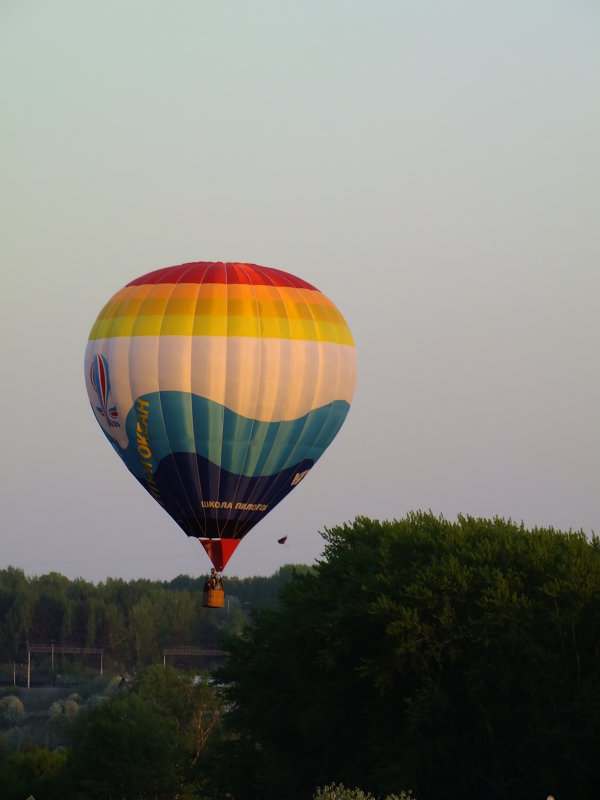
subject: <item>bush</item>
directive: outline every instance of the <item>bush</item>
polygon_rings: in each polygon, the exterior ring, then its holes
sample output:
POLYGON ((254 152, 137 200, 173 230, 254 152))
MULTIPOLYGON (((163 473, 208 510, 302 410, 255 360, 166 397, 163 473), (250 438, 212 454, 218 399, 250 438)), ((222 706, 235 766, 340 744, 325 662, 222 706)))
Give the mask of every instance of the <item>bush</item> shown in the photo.
POLYGON ((74 717, 78 713, 80 705, 81 698, 78 694, 74 693, 64 700, 58 700, 52 703, 49 710, 49 714, 50 718, 54 718, 63 716, 70 718, 74 717))
MULTIPOLYGON (((312 800, 375 800, 372 794, 357 788, 350 789, 341 784, 330 783, 324 787, 317 788, 312 800)), ((410 791, 401 791, 400 795, 392 794, 387 796, 384 800, 416 800, 410 791)))
POLYGON ((23 704, 19 698, 14 696, 8 696, 0 700, 0 728, 7 729, 17 726, 25 719, 25 712, 23 704))

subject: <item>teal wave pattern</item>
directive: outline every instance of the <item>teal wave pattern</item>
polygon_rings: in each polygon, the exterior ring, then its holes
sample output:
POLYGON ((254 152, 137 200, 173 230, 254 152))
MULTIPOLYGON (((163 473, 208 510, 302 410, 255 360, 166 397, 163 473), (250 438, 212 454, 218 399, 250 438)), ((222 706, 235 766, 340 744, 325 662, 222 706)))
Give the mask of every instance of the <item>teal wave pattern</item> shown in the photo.
POLYGON ((150 470, 153 474, 164 457, 176 453, 194 453, 233 474, 249 477, 274 475, 305 460, 316 462, 338 433, 350 407, 346 401, 339 400, 318 408, 295 420, 266 422, 246 418, 215 402, 191 393, 162 391, 139 397, 127 416, 125 425, 130 443, 124 450, 113 442, 113 446, 133 474, 139 478, 147 478, 150 470))

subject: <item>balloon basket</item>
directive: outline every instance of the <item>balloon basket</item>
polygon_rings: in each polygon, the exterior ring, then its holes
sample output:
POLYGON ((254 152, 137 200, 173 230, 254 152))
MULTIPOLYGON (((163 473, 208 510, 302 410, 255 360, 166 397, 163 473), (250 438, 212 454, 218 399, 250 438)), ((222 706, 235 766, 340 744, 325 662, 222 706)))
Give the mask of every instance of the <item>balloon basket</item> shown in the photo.
POLYGON ((224 606, 225 594, 223 589, 217 589, 210 589, 203 593, 203 606, 210 608, 223 608, 224 606))

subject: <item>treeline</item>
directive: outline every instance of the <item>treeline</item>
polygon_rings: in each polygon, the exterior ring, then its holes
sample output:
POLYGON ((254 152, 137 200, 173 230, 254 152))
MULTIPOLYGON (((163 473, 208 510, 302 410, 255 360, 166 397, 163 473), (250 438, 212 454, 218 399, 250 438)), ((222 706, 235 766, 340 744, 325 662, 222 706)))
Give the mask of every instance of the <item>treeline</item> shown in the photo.
POLYGON ((274 576, 226 580, 227 604, 222 611, 202 608, 203 579, 182 575, 169 582, 111 579, 96 585, 82 579, 70 580, 56 572, 37 577, 26 577, 22 570, 10 567, 0 571, 0 664, 8 665, 26 658, 26 643, 50 643, 104 649, 104 664, 108 671, 133 671, 161 660, 163 648, 180 645, 217 646, 219 631, 238 628, 252 608, 272 605, 280 588, 290 577, 295 567, 282 567, 274 576))
MULTIPOLYGON (((254 609, 241 629, 224 632, 225 665, 207 681, 158 665, 139 671, 132 682, 92 708, 86 701, 65 725, 71 745, 58 751, 40 748, 17 752, 6 750, 12 731, 0 737, 0 779, 16 789, 6 800, 18 799, 25 790, 49 798, 187 798, 197 800, 308 800, 313 796, 333 800, 401 796, 411 790, 419 800, 450 796, 470 800, 526 800, 545 797, 590 799, 598 796, 600 733, 600 540, 549 529, 528 530, 511 522, 460 517, 455 523, 417 512, 393 523, 363 519, 326 531, 324 558, 311 571, 293 573, 282 585, 276 605, 254 609), (27 768, 37 779, 18 783, 27 768)), ((19 714, 16 702, 4 709, 5 718, 19 714)))

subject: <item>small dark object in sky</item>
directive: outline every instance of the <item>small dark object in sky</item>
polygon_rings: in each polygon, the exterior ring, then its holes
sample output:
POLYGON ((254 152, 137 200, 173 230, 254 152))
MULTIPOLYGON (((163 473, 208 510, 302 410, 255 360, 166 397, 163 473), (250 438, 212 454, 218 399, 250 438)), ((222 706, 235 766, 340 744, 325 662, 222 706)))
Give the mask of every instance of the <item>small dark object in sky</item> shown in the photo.
POLYGON ((284 545, 286 542, 288 537, 286 535, 279 539, 278 538, 278 543, 282 545, 284 545))

